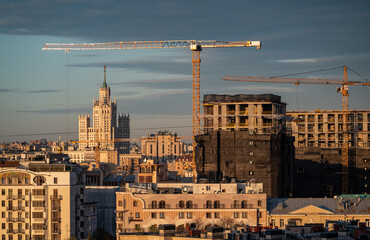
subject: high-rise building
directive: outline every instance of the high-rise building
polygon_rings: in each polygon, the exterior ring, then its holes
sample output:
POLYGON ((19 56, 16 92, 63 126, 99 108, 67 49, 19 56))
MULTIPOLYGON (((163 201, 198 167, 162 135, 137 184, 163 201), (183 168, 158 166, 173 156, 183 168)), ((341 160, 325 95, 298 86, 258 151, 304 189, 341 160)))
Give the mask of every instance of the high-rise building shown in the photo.
POLYGON ((90 114, 79 114, 79 139, 80 143, 79 147, 81 150, 87 147, 95 147, 99 145, 100 149, 105 150, 118 150, 119 153, 129 153, 130 149, 129 148, 130 144, 129 141, 125 142, 118 141, 114 139, 130 138, 130 120, 128 114, 118 114, 118 124, 117 121, 117 103, 116 98, 112 102, 110 88, 106 82, 106 68, 104 65, 104 79, 103 84, 99 89, 99 99, 93 101, 93 116, 92 127, 91 125, 90 114))
POLYGON ((195 163, 199 180, 205 179, 210 182, 231 181, 249 181, 254 180, 263 184, 268 197, 288 197, 292 190, 292 182, 291 167, 294 159, 293 138, 285 133, 286 119, 286 104, 281 101, 281 97, 273 94, 247 95, 219 95, 211 94, 204 96, 204 134, 195 137, 197 143, 195 163))
POLYGON ((86 238, 96 230, 97 222, 96 204, 85 202, 84 192, 85 188, 83 173, 73 165, 55 164, 39 164, 31 163, 27 169, 16 168, 12 163, 0 170, 1 191, 0 198, 1 206, 0 204, 1 220, 0 233, 1 239, 20 239, 24 240, 33 239, 41 240, 48 239, 54 240, 69 239, 74 236, 80 239, 86 238))

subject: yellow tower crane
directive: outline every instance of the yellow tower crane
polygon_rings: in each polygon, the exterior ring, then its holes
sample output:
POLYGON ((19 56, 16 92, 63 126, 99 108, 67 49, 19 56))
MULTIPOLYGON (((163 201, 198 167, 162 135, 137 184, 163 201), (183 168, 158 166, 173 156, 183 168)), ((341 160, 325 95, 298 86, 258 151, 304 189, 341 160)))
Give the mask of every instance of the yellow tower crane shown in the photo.
POLYGON ((228 81, 258 82, 281 83, 292 83, 297 85, 302 84, 327 84, 342 85, 342 87, 337 88, 337 92, 342 93, 342 105, 343 127, 343 133, 342 156, 342 194, 348 193, 348 181, 349 153, 349 146, 348 123, 348 96, 349 98, 348 86, 352 85, 357 86, 370 86, 370 83, 364 83, 357 81, 348 81, 347 66, 344 66, 343 80, 335 79, 323 79, 301 78, 295 78, 273 77, 265 77, 243 76, 232 76, 228 75, 223 78, 223 80, 228 81))
POLYGON ((234 41, 230 42, 226 41, 206 40, 175 40, 171 41, 139 41, 119 42, 97 43, 83 43, 79 44, 61 43, 53 43, 55 44, 48 43, 41 49, 46 50, 62 50, 69 52, 72 50, 115 50, 138 49, 152 49, 175 48, 188 48, 193 51, 192 64, 193 81, 192 82, 192 108, 193 130, 193 179, 196 180, 195 157, 195 146, 196 148, 195 136, 200 134, 200 65, 201 61, 200 56, 200 52, 204 48, 216 48, 239 47, 255 47, 260 50, 261 46, 261 41, 234 41))

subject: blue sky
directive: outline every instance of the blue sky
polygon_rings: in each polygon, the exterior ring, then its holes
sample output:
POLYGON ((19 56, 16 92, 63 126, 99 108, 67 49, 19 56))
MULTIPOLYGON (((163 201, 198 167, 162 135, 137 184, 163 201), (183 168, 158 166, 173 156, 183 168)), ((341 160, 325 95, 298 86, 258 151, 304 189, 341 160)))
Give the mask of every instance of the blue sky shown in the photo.
MULTIPOLYGON (((261 40, 263 45, 261 50, 249 48, 205 49, 201 54, 201 94, 247 94, 272 93, 280 95, 290 110, 341 109, 341 95, 336 93, 335 86, 250 83, 226 82, 221 80, 225 75, 274 76, 346 65, 370 80, 370 1, 364 1, 168 1, 64 0, 57 1, 39 0, 19 1, 1 0, 0 8, 0 141, 37 139, 43 137, 54 140, 61 135, 63 140, 77 139, 78 123, 78 113, 91 113, 93 96, 98 96, 98 88, 103 79, 103 66, 107 64, 107 82, 118 101, 118 112, 130 113, 132 137, 139 137, 155 131, 159 128, 172 130, 186 136, 191 136, 191 51, 187 49, 92 51, 77 51, 67 54, 61 51, 41 51, 42 46, 46 43, 66 42, 71 43, 147 40, 180 40, 187 39, 233 41, 248 40, 261 40), (28 135, 36 133, 50 133, 38 135, 28 135), (50 134, 71 132, 67 134, 50 134)), ((370 89, 366 87, 350 87, 350 109, 369 109, 370 89)), ((301 75, 301 77, 342 78, 344 72, 338 70, 301 75)), ((363 80, 350 72, 350 80, 363 80)))

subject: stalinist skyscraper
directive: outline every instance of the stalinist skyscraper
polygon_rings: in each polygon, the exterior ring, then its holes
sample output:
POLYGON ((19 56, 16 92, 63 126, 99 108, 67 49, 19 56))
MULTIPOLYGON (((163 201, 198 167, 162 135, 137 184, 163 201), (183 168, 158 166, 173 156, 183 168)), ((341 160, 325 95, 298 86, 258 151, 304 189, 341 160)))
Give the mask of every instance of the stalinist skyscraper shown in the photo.
POLYGON ((88 147, 95 147, 99 144, 100 150, 118 150, 119 153, 129 153, 130 149, 129 146, 130 146, 129 142, 123 142, 115 141, 113 139, 130 138, 130 122, 128 114, 122 114, 118 116, 118 124, 117 121, 117 103, 116 98, 112 102, 110 87, 107 86, 106 79, 106 66, 104 66, 104 79, 103 84, 99 89, 99 99, 96 101, 94 96, 93 105, 93 117, 92 128, 90 125, 90 114, 79 114, 79 141, 82 141, 79 145, 80 151, 88 147), (93 141, 90 143, 86 142, 88 141, 93 141))

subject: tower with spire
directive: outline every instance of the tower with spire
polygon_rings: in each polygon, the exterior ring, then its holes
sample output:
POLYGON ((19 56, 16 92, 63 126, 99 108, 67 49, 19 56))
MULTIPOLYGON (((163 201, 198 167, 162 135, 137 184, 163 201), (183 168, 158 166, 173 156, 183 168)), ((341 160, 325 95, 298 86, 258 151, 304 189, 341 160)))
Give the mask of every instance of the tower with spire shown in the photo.
POLYGON ((93 99, 93 105, 92 126, 90 126, 90 115, 82 114, 79 115, 79 141, 81 142, 79 145, 81 151, 87 147, 93 148, 98 146, 103 150, 118 150, 119 153, 129 153, 129 142, 123 142, 115 141, 115 139, 128 138, 130 137, 130 122, 128 114, 119 114, 117 121, 117 101, 115 97, 112 102, 110 88, 107 84, 106 75, 106 66, 104 66, 104 78, 102 86, 99 89, 99 96, 98 100, 93 99), (90 143, 83 143, 86 141, 93 141, 90 143))

